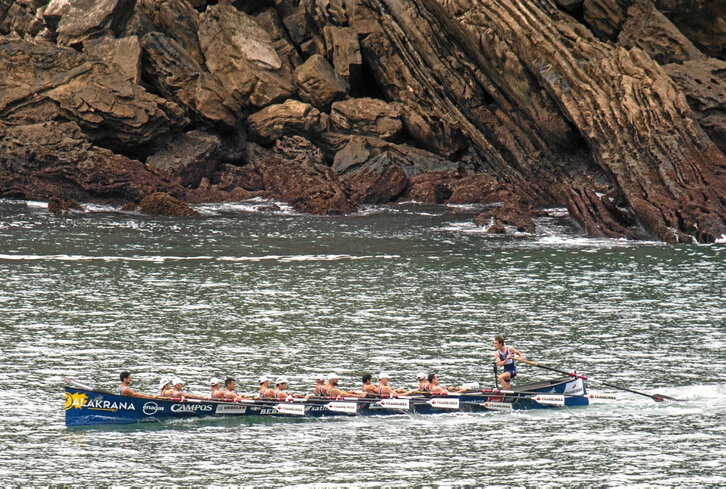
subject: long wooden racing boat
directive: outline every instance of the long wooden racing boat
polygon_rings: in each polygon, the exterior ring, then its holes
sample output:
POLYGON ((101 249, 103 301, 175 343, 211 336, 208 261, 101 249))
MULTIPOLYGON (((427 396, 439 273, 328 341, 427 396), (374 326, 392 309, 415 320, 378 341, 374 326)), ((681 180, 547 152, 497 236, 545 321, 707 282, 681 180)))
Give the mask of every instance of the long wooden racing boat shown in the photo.
POLYGON ((584 380, 579 378, 565 377, 535 383, 520 385, 509 390, 486 389, 446 395, 419 395, 392 397, 340 398, 319 398, 279 400, 267 399, 255 399, 236 401, 154 398, 150 399, 124 396, 93 388, 81 383, 66 379, 65 392, 66 425, 70 426, 158 421, 173 419, 215 416, 262 416, 307 417, 412 414, 429 414, 457 412, 504 411, 587 406, 593 396, 588 394, 584 380))

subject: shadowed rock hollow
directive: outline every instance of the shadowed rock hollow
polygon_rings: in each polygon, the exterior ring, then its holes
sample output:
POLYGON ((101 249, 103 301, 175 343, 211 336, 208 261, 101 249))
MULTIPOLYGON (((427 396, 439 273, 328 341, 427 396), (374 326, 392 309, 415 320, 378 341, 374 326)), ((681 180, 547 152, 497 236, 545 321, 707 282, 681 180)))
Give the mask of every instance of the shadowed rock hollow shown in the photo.
POLYGON ((476 218, 500 232, 505 224, 530 232, 539 207, 563 205, 590 236, 656 238, 669 242, 713 242, 726 234, 726 70, 724 66, 724 9, 713 8, 717 2, 683 2, 675 0, 315 0, 226 1, 146 0, 0 0, 0 181, 0 195, 16 198, 119 202, 137 202, 160 191, 188 202, 235 200, 261 196, 287 201, 304 213, 349 214, 363 204, 413 199, 429 203, 503 203, 501 209, 476 218))

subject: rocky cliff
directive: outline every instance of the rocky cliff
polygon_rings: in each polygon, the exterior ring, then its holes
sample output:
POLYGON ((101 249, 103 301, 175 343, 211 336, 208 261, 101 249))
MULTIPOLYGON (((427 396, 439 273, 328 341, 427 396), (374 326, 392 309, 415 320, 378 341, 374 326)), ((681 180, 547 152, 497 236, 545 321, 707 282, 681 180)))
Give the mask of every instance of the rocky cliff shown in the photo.
POLYGON ((541 206, 562 205, 591 236, 638 238, 654 236, 668 242, 712 242, 726 234, 726 1, 630 0, 351 0, 0 0, 0 196, 47 200, 54 198, 135 204, 160 191, 186 202, 238 200, 259 196, 284 200, 304 212, 347 215, 363 204, 412 199, 430 203, 504 203, 476 221, 501 232, 503 223, 532 230, 531 218, 541 206))

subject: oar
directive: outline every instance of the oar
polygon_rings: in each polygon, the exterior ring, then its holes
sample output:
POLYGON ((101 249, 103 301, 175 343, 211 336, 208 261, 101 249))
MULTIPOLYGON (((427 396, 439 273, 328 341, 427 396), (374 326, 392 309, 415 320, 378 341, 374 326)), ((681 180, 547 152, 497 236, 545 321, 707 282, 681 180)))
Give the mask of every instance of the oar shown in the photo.
POLYGON ((580 375, 540 364, 536 362, 520 358, 514 360, 530 365, 549 370, 573 377, 598 383, 612 388, 617 389, 652 398, 657 402, 668 400, 669 401, 682 401, 682 399, 674 398, 666 395, 658 394, 653 395, 619 386, 595 379, 581 375, 580 375))
POLYGON ((494 382, 495 389, 499 387, 498 382, 498 370, 496 362, 493 362, 493 366, 494 382))

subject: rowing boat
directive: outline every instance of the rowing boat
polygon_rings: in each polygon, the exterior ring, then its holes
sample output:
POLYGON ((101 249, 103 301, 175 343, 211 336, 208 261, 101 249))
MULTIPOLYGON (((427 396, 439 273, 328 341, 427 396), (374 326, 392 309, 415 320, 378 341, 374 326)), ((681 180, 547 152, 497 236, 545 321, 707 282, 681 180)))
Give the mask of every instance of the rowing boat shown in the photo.
POLYGON ((417 395, 393 397, 339 398, 292 398, 287 400, 255 399, 236 401, 156 398, 150 399, 119 395, 93 387, 65 378, 65 420, 67 426, 128 423, 214 416, 262 416, 307 417, 410 414, 430 414, 454 412, 503 411, 587 406, 591 398, 582 379, 567 377, 540 382, 520 385, 509 390, 486 389, 446 395, 417 395))

